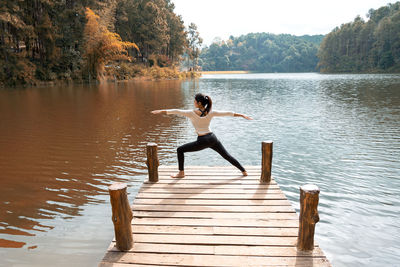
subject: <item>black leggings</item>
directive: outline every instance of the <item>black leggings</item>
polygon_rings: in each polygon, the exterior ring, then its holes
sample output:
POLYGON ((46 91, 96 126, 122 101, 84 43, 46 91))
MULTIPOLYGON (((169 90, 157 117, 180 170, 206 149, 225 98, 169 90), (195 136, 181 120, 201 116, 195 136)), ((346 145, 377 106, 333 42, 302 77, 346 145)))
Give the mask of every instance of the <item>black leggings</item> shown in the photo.
POLYGON ((220 154, 224 158, 241 171, 244 172, 245 170, 239 162, 228 153, 221 143, 217 138, 214 133, 210 133, 202 136, 198 136, 197 141, 185 144, 177 148, 179 168, 180 172, 184 170, 184 152, 191 152, 198 151, 202 150, 206 148, 210 148, 214 150, 220 154))

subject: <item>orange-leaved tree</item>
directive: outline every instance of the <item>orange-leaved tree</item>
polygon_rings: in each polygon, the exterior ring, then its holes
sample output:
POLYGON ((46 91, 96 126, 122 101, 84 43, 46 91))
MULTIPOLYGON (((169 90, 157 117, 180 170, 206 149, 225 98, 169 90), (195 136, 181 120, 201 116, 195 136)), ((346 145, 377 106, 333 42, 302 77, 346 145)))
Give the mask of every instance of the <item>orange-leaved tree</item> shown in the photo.
POLYGON ((102 26, 99 22, 100 17, 93 12, 90 8, 86 8, 85 14, 87 21, 84 31, 85 45, 84 59, 86 68, 83 74, 84 76, 88 75, 91 78, 100 78, 104 72, 104 68, 107 62, 115 60, 130 60, 127 51, 130 47, 139 50, 138 46, 135 43, 122 41, 121 37, 116 33, 110 32, 106 27, 102 26))

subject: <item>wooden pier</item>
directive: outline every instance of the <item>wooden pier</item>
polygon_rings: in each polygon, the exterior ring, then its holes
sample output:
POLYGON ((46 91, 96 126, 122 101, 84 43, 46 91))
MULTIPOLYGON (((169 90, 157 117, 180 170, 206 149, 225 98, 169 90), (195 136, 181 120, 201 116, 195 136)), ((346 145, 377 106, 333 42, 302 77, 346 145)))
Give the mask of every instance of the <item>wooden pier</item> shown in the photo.
MULTIPOLYGON (((267 183, 260 183, 260 177, 264 177, 261 166, 247 166, 248 177, 241 176, 240 172, 232 167, 215 167, 193 166, 185 168, 186 177, 178 179, 169 176, 176 171, 176 166, 159 166, 156 181, 144 183, 138 193, 132 206, 133 216, 132 224, 133 240, 133 247, 123 252, 117 249, 113 240, 99 266, 245 266, 331 266, 320 247, 313 243, 314 226, 319 219, 315 206, 315 212, 311 211, 312 220, 307 220, 311 225, 312 236, 311 250, 301 250, 298 242, 299 230, 299 217, 273 178, 267 183)), ((113 206, 113 219, 117 220, 113 206)), ((269 161, 269 179, 271 178, 269 161)))

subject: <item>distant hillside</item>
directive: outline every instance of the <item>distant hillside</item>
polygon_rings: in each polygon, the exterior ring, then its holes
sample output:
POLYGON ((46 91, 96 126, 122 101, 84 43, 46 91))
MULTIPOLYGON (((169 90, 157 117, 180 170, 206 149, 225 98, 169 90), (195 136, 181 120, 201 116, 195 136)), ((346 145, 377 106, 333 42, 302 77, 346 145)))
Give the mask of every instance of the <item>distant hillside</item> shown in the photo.
POLYGON ((243 70, 259 72, 309 72, 316 71, 316 67, 318 62, 317 53, 320 44, 324 36, 322 35, 312 35, 296 36, 288 34, 282 34, 278 35, 266 33, 252 33, 238 37, 231 37, 226 41, 215 42, 208 47, 204 48, 200 56, 200 65, 204 71, 243 70))
POLYGON ((299 38, 305 41, 314 43, 315 44, 319 46, 324 38, 326 36, 324 35, 302 35, 304 36, 299 36, 299 38))

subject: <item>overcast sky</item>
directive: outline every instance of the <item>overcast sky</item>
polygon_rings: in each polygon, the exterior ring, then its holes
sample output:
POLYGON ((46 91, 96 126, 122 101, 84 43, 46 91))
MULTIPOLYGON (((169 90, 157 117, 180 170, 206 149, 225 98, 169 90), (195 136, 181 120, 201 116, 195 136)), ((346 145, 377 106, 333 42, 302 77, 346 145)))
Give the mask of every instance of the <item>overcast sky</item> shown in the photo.
POLYGON ((397 1, 383 0, 274 0, 171 0, 175 5, 175 12, 183 17, 186 26, 192 22, 196 23, 201 36, 204 40, 204 44, 209 45, 215 37, 219 37, 226 41, 231 34, 235 37, 252 32, 265 32, 277 34, 286 33, 296 35, 313 34, 326 34, 336 27, 353 20, 358 14, 366 20, 366 15, 371 8, 376 9, 389 3, 394 3, 397 1))

